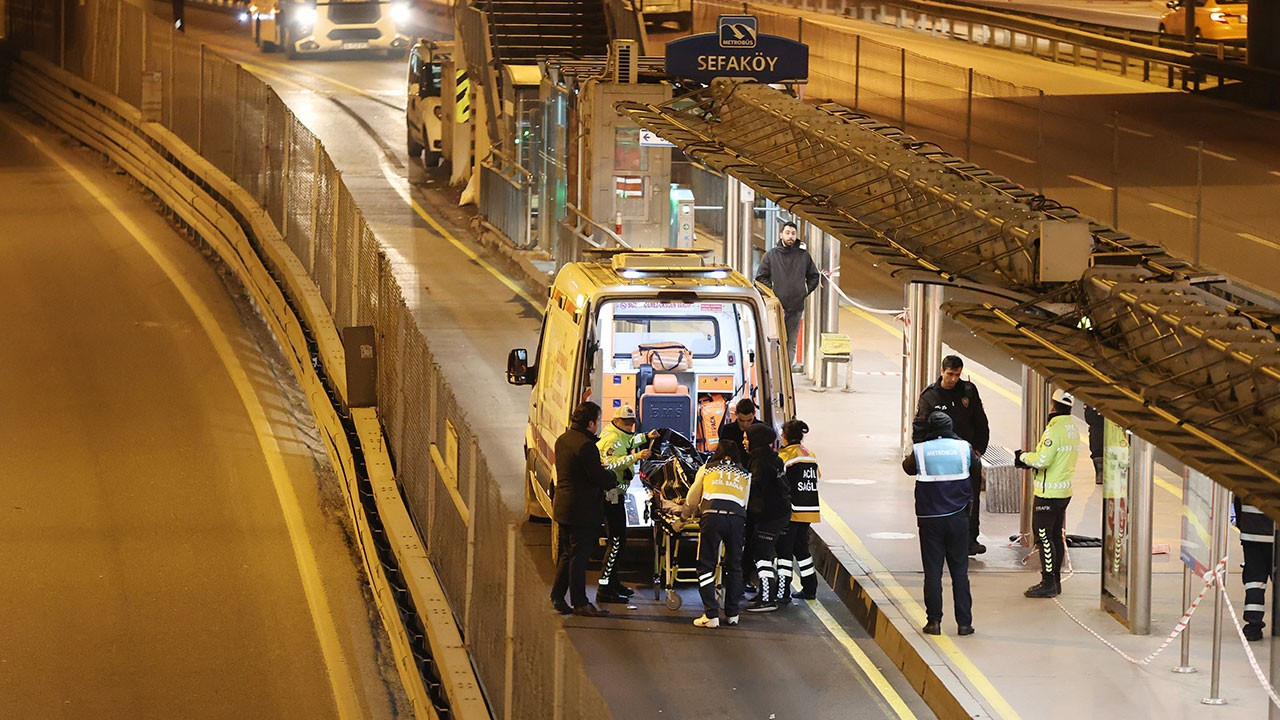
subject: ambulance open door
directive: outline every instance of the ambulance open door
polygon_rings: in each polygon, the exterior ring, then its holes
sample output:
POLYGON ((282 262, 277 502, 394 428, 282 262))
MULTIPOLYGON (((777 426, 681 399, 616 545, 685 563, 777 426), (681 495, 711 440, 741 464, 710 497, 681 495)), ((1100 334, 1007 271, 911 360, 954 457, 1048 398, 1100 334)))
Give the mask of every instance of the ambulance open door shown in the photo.
POLYGON ((790 362, 788 357, 784 315, 780 301, 770 293, 766 294, 762 292, 766 306, 766 315, 763 334, 767 348, 767 361, 770 397, 768 401, 772 409, 774 424, 780 427, 782 423, 795 417, 795 406, 790 362))

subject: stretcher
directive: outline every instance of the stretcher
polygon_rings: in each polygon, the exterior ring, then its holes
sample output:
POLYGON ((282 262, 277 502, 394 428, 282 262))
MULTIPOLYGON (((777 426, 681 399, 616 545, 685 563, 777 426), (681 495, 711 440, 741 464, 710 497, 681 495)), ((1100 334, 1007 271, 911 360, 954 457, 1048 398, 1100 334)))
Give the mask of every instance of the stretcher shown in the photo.
MULTIPOLYGON (((654 571, 653 584, 655 601, 661 599, 665 591, 665 604, 669 609, 678 610, 682 604, 682 599, 675 589, 682 584, 697 587, 699 581, 697 560, 699 552, 699 526, 696 519, 684 519, 676 512, 660 511, 653 514, 654 546, 654 571)), ((717 592, 721 592, 720 562, 717 562, 715 578, 717 592)))

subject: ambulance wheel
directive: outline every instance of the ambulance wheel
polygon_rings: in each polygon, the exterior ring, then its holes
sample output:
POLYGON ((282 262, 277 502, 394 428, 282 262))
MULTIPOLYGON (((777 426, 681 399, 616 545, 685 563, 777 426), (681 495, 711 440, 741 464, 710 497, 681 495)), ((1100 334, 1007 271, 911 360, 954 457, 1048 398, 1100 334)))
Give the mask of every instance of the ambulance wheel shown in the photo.
POLYGON ((668 589, 666 592, 665 604, 668 609, 673 610, 679 610, 682 605, 682 598, 674 589, 668 589))

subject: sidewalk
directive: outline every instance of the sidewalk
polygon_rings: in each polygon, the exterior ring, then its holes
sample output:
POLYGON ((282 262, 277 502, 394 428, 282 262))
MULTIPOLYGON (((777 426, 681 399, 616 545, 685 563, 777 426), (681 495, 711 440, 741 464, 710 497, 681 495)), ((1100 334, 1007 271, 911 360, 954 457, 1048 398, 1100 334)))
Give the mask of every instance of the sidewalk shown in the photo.
MULTIPOLYGON (((1224 613, 1221 694, 1229 704, 1211 708, 1199 702, 1209 694, 1212 605, 1210 592, 1192 622, 1192 674, 1171 673, 1180 658, 1177 641, 1146 668, 1135 667, 1075 623, 1053 601, 1024 599, 1022 591, 1039 580, 1035 558, 1022 565, 1026 551, 1007 542, 1018 530, 1018 514, 982 514, 982 534, 989 551, 970 562, 976 635, 958 639, 948 590, 942 638, 923 636, 922 578, 913 509, 913 480, 900 470, 899 435, 900 376, 857 375, 855 392, 815 392, 809 379, 797 376, 798 415, 813 427, 808 444, 819 457, 823 473, 824 522, 815 529, 830 551, 816 553, 823 574, 927 699, 949 695, 964 713, 986 717, 1069 718, 1092 717, 1255 718, 1266 712, 1267 698, 1250 670, 1235 630, 1224 613)), ((1100 548, 1074 549, 1069 552, 1075 574, 1065 581, 1061 604, 1088 626, 1132 656, 1141 658, 1158 648, 1182 612, 1182 568, 1178 556, 1181 479, 1158 466, 1155 496, 1153 543, 1169 545, 1169 553, 1153 556, 1152 635, 1133 636, 1115 619, 1099 609, 1100 548)), ((850 307, 841 312, 841 330, 854 338, 854 369, 865 372, 900 372, 901 339, 892 316, 873 316, 850 307)), ((965 371, 978 385, 992 423, 992 444, 1020 448, 1018 386, 969 361, 965 371)), ((1068 533, 1101 536, 1101 495, 1086 451, 1082 452, 1068 518, 1068 533)), ((1239 578, 1239 542, 1233 536, 1228 571, 1232 599, 1238 612, 1243 601, 1239 578)), ((1264 669, 1269 663, 1268 642, 1252 644, 1264 669)))

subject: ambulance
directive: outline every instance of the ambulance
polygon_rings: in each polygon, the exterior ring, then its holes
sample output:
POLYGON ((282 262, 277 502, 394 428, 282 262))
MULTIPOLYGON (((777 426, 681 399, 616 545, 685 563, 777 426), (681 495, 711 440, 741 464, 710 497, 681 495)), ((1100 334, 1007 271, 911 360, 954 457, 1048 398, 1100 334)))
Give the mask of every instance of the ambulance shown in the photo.
MULTIPOLYGON (((726 266, 713 264, 705 253, 665 250, 615 250, 590 253, 587 261, 565 264, 551 287, 536 352, 515 348, 508 356, 507 378, 511 384, 532 386, 525 446, 525 508, 531 518, 550 517, 550 490, 555 480, 554 444, 568 426, 572 409, 581 401, 593 400, 603 407, 602 426, 625 404, 635 408, 641 432, 665 428, 679 433, 707 452, 715 448, 718 427, 738 400, 749 397, 758 405, 757 417, 776 428, 796 413, 781 305, 770 291, 726 266)), ((633 480, 625 500, 629 528, 650 526, 648 494, 637 478, 633 480)))

